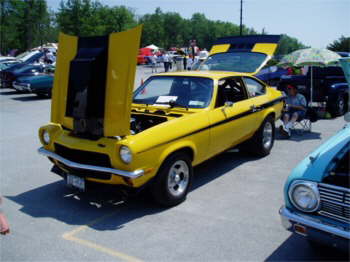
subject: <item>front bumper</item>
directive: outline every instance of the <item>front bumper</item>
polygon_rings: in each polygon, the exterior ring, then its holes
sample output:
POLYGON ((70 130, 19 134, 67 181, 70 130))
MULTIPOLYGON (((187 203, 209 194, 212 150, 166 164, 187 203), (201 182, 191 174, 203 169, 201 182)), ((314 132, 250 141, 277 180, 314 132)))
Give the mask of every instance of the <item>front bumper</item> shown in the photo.
POLYGON ((30 92, 32 91, 29 85, 17 84, 19 83, 15 82, 12 85, 12 87, 18 91, 23 92, 30 92))
POLYGON ((114 175, 131 179, 134 179, 144 175, 145 171, 143 169, 139 169, 134 171, 130 171, 120 170, 112 168, 98 166, 82 164, 75 162, 69 160, 64 158, 53 152, 47 150, 42 147, 38 149, 38 153, 45 156, 56 160, 71 168, 76 168, 76 169, 92 171, 105 173, 114 175))
POLYGON ((331 246, 346 247, 349 245, 350 236, 350 232, 344 228, 329 224, 324 222, 320 219, 317 219, 310 216, 305 215, 305 216, 291 211, 283 205, 279 211, 280 216, 282 224, 284 228, 292 232, 300 233, 295 230, 295 226, 302 226, 306 228, 306 232, 303 235, 320 242, 331 245, 331 246))

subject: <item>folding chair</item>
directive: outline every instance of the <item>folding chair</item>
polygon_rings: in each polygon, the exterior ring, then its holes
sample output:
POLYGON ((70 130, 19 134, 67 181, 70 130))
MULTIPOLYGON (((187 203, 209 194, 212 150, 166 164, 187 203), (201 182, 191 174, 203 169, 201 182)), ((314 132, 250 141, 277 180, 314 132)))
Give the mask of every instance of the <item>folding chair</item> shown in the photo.
POLYGON ((312 108, 308 107, 304 118, 300 119, 297 120, 294 124, 292 128, 292 129, 296 131, 297 134, 301 135, 306 132, 311 132, 312 130, 312 123, 317 121, 317 114, 312 108))
POLYGON ((312 123, 309 118, 308 119, 306 115, 306 117, 302 119, 295 122, 292 128, 297 134, 301 135, 306 132, 308 132, 308 133, 312 131, 312 123))

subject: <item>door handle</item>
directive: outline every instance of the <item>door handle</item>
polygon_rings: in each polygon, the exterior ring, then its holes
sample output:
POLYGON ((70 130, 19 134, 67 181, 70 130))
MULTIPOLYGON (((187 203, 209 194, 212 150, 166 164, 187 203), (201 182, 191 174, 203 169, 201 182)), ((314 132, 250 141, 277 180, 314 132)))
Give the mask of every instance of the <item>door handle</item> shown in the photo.
POLYGON ((250 107, 252 111, 253 112, 261 111, 262 109, 262 107, 253 105, 250 107))

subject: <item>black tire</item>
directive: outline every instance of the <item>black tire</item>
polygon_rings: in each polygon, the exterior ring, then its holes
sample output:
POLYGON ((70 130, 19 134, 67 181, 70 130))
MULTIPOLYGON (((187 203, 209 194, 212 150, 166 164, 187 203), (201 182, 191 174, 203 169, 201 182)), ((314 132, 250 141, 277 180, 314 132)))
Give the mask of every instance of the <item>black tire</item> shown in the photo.
POLYGON ((333 117, 341 116, 345 114, 347 105, 347 101, 344 95, 339 95, 336 100, 336 102, 329 105, 330 112, 333 117))
POLYGON ((47 98, 45 99, 51 98, 51 94, 47 93, 36 93, 37 96, 41 98, 47 98))
POLYGON ((159 170, 151 186, 151 192, 155 201, 160 205, 169 207, 177 205, 184 201, 191 186, 193 174, 193 170, 191 162, 191 158, 185 153, 181 152, 178 152, 171 155, 164 161, 159 170), (170 172, 172 168, 176 169, 180 166, 181 167, 187 166, 188 173, 186 176, 185 172, 176 175, 182 179, 178 182, 184 182, 182 187, 178 186, 177 190, 175 185, 170 189, 170 180, 176 181, 170 177, 170 172), (178 191, 178 194, 173 192, 178 191))
POLYGON ((263 122, 252 138, 247 143, 246 147, 248 151, 257 156, 262 157, 269 155, 274 143, 275 137, 275 121, 273 116, 269 115, 263 122), (267 131, 266 129, 268 129, 271 133, 271 138, 270 143, 267 143, 267 142, 264 135, 264 130, 267 131))

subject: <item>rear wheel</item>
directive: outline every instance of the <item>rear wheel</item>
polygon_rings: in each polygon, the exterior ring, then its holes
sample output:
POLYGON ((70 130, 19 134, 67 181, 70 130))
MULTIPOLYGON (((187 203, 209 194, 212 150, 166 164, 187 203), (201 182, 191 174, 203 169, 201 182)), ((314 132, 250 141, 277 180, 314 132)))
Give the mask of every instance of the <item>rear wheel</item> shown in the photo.
POLYGON ((256 155, 261 157, 265 156, 269 154, 273 146, 275 137, 275 126, 274 117, 270 114, 263 122, 252 138, 250 140, 247 145, 248 150, 252 153, 256 155))
POLYGON ((334 104, 329 105, 331 115, 334 117, 344 115, 346 111, 346 103, 347 103, 346 99, 344 95, 339 95, 336 100, 334 104))
POLYGON ((151 187, 151 190, 154 200, 158 203, 164 206, 173 206, 179 204, 185 200, 192 181, 193 170, 190 157, 186 153, 178 152, 180 153, 175 153, 167 158, 164 162, 159 170, 154 182, 151 187))

